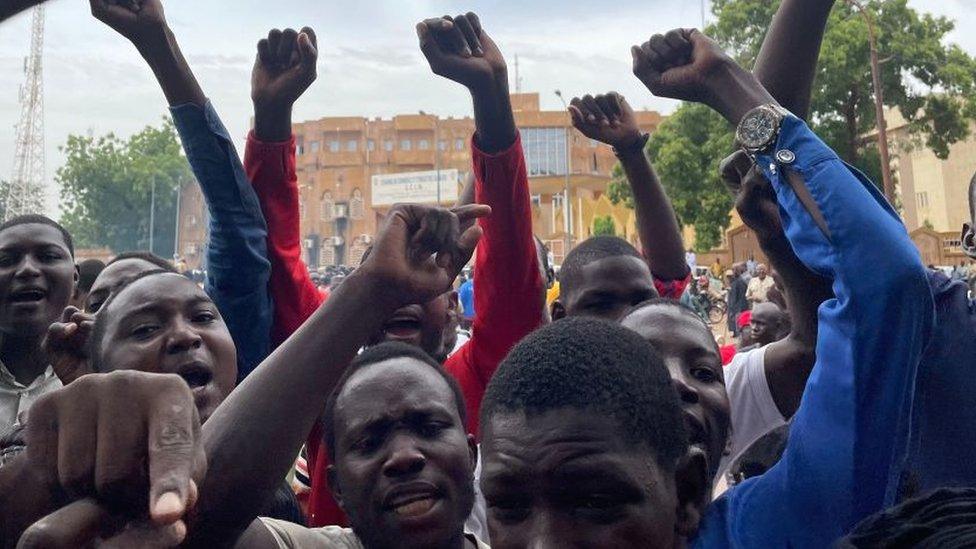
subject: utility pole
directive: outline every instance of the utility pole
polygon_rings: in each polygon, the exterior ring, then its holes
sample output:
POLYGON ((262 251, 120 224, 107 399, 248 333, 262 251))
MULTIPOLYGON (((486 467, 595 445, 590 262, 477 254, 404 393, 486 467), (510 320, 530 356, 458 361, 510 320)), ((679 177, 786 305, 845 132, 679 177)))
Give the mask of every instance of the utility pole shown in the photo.
MULTIPOLYGON (((563 260, 568 254, 572 246, 572 232, 570 215, 570 156, 571 152, 570 147, 570 128, 568 125, 566 129, 565 145, 566 169, 563 194, 564 240, 564 245, 563 260)), ((568 111, 568 107, 560 90, 556 89, 555 94, 560 100, 564 108, 564 111, 568 111)))
POLYGON ((44 29, 44 7, 40 5, 33 9, 31 24, 31 43, 29 56, 25 59, 24 68, 26 79, 20 90, 21 115, 16 130, 14 169, 7 193, 6 207, 4 218, 8 220, 21 215, 38 212, 43 208, 45 193, 44 116, 43 91, 43 71, 42 60, 44 29))
POLYGON ((887 126, 884 111, 884 103, 883 90, 880 73, 880 63, 877 45, 877 38, 873 19, 869 11, 857 0, 847 0, 848 4, 857 10, 865 20, 868 30, 868 35, 870 47, 870 60, 875 101, 876 119, 878 135, 878 144, 882 167, 883 190, 886 197, 891 204, 895 204, 895 192, 890 163, 890 155, 887 134, 887 126))

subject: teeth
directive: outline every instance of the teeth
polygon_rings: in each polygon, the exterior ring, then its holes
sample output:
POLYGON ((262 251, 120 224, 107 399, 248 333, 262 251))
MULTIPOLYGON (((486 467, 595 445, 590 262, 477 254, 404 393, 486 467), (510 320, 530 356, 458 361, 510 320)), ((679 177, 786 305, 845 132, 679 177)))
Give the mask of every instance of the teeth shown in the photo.
POLYGON ((431 498, 426 498, 417 500, 395 507, 395 513, 399 516, 404 516, 409 517, 422 515, 430 510, 434 504, 434 500, 431 498))

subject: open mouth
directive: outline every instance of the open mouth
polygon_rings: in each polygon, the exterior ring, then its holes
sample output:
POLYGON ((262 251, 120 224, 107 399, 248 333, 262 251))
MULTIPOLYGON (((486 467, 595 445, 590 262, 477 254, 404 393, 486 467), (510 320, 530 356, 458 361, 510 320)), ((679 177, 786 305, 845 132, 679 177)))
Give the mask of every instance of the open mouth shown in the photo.
POLYGON ((394 488, 384 501, 384 508, 403 518, 413 518, 422 516, 431 511, 441 497, 436 488, 425 483, 421 485, 413 485, 401 488, 394 488))
POLYGON ((184 379, 191 389, 203 387, 209 384, 213 377, 211 370, 200 362, 195 362, 180 367, 177 372, 180 377, 184 379))
POLYGON ((395 338, 407 338, 412 337, 421 331, 421 318, 419 313, 412 307, 398 310, 391 319, 384 324, 383 331, 387 336, 395 338))
POLYGON ((46 293, 44 290, 37 288, 24 288, 10 293, 9 300, 12 303, 35 303, 41 301, 46 297, 46 293))

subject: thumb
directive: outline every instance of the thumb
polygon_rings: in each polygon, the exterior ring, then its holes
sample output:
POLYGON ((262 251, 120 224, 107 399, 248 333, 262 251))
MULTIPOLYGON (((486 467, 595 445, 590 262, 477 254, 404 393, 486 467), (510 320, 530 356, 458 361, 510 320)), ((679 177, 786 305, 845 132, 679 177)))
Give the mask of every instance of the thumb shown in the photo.
POLYGON ((464 231, 459 238, 456 246, 456 250, 451 257, 453 263, 452 268, 452 274, 456 276, 470 260, 474 253, 479 241, 483 235, 483 229, 477 224, 464 231))
POLYGON ((305 30, 298 36, 298 50, 301 64, 305 69, 314 68, 317 60, 318 53, 315 45, 310 35, 305 30))

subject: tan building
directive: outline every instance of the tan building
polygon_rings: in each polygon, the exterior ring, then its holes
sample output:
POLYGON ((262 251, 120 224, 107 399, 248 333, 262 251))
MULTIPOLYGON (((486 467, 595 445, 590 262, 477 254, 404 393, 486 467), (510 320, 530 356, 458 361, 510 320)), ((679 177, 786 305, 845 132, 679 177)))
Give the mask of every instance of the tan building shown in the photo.
MULTIPOLYGON (((391 119, 356 117, 331 117, 295 124, 301 219, 305 259, 312 268, 336 264, 357 265, 395 200, 453 205, 471 168, 470 140, 475 128, 473 118, 444 118, 422 113, 396 116, 391 119)), ((563 191, 568 173, 571 240, 573 244, 591 235, 594 218, 608 216, 615 221, 617 234, 636 242, 634 213, 622 205, 612 205, 605 194, 616 160, 610 147, 590 140, 572 128, 569 114, 562 111, 541 111, 538 93, 513 94, 512 102, 529 170, 534 232, 549 244, 558 264, 564 255, 564 220, 563 191)), ((205 212, 200 210, 199 189, 187 187, 181 201, 180 252, 192 267, 199 265, 205 240, 205 212)), ((663 119, 657 112, 637 112, 639 123, 643 131, 653 132, 663 119)))

